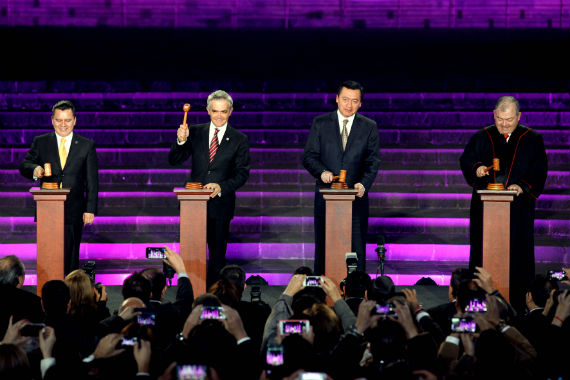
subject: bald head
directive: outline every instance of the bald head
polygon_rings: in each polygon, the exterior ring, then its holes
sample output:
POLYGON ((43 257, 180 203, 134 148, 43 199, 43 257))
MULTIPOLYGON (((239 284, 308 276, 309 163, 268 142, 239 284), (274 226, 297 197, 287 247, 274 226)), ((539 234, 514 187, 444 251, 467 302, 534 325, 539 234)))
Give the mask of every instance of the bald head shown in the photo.
POLYGON ((146 306, 144 302, 139 298, 135 297, 131 297, 126 299, 122 302, 120 309, 119 307, 119 314, 123 312, 127 307, 138 308, 145 308, 146 306))

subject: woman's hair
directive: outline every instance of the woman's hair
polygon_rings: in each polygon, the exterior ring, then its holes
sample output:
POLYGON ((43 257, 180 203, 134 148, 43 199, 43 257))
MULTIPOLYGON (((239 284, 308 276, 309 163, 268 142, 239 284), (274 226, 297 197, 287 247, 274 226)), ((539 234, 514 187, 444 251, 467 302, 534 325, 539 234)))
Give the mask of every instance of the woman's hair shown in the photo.
POLYGON ((317 352, 330 352, 338 342, 342 333, 342 326, 339 318, 332 308, 322 303, 315 303, 309 310, 305 311, 310 317, 311 323, 314 333, 314 339, 313 346, 317 352))
POLYGON ((238 289, 233 283, 226 279, 222 278, 214 283, 207 292, 216 296, 217 296, 221 303, 229 306, 235 309, 239 307, 240 298, 240 294, 238 289))
POLYGON ((21 379, 23 380, 32 379, 30 366, 27 355, 22 349, 15 345, 11 344, 0 344, 0 378, 5 379, 21 379))
POLYGON ((74 317, 80 317, 85 316, 94 311, 96 307, 92 283, 88 275, 82 270, 78 269, 67 275, 64 282, 69 287, 71 303, 70 315, 74 317))

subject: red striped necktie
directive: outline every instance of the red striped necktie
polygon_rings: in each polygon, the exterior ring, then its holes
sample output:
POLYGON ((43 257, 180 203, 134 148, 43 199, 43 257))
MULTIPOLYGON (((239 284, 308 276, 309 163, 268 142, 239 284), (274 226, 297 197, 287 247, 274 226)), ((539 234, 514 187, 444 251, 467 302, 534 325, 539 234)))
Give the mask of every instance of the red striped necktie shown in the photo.
POLYGON ((509 134, 505 134, 503 135, 505 140, 506 141, 507 141, 509 137, 509 134))
POLYGON ((218 141, 218 135, 219 129, 215 127, 215 132, 212 138, 209 149, 209 163, 211 164, 216 153, 218 149, 219 144, 218 141))

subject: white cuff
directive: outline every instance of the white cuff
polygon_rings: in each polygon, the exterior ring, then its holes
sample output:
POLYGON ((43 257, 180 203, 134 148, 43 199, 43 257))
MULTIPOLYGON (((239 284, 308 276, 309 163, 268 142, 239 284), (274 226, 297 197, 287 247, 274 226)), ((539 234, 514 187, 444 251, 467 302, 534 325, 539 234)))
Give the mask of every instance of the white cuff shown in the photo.
POLYGON ((459 346, 460 340, 459 338, 458 338, 450 335, 446 337, 445 342, 453 344, 459 346))
POLYGON ((40 361, 40 366, 42 379, 44 378, 47 371, 50 368, 56 364, 56 359, 52 357, 48 358, 45 358, 40 361))
POLYGON ((182 145, 185 144, 188 139, 184 141, 182 141, 182 142, 177 139, 177 143, 178 145, 182 145))
POLYGON ((237 341, 237 345, 241 345, 240 344, 250 340, 252 339, 249 337, 245 337, 237 341))
POLYGON ((416 316, 416 321, 419 323, 422 318, 426 316, 429 317, 430 317, 429 313, 426 312, 426 311, 423 311, 419 312, 416 316))

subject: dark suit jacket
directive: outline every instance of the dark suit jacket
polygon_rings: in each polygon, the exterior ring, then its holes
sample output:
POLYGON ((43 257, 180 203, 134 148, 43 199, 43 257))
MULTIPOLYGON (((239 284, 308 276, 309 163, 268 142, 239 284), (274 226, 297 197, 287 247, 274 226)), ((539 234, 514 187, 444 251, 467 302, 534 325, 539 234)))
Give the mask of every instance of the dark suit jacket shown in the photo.
POLYGON ((380 162, 379 155, 379 140, 376 122, 357 113, 352 125, 345 151, 343 153, 337 111, 319 116, 314 119, 303 155, 303 165, 316 179, 317 188, 330 187, 330 184, 324 184, 321 180, 322 171, 328 170, 338 175, 341 169, 347 170, 346 182, 351 189, 357 183, 362 183, 366 190, 369 191, 377 174, 380 162))
POLYGON ((52 132, 35 137, 31 147, 20 167, 20 172, 25 178, 33 179, 33 171, 38 165, 42 166, 46 163, 51 163, 52 171, 52 177, 41 177, 41 182, 53 182, 62 183, 63 188, 72 188, 65 203, 65 224, 75 224, 82 223, 84 212, 96 214, 98 198, 98 165, 94 142, 79 135, 74 131, 72 141, 65 167, 62 171, 59 157, 56 134, 52 132))
POLYGON ((234 217, 235 202, 237 189, 244 185, 249 176, 250 164, 250 159, 248 139, 246 135, 228 125, 222 140, 211 164, 209 162, 209 129, 210 122, 189 127, 190 134, 186 143, 180 145, 175 141, 169 153, 169 164, 178 166, 192 156, 191 171, 188 182, 200 182, 204 185, 208 183, 218 183, 221 188, 221 196, 209 199, 207 206, 207 214, 209 218, 225 218, 230 219, 234 217))
POLYGON ((14 286, 4 285, 0 285, 0 297, 2 300, 2 306, 0 309, 0 339, 3 337, 8 326, 10 316, 13 315, 13 323, 25 318, 31 322, 42 322, 44 317, 43 309, 42 309, 40 297, 32 293, 14 286))

